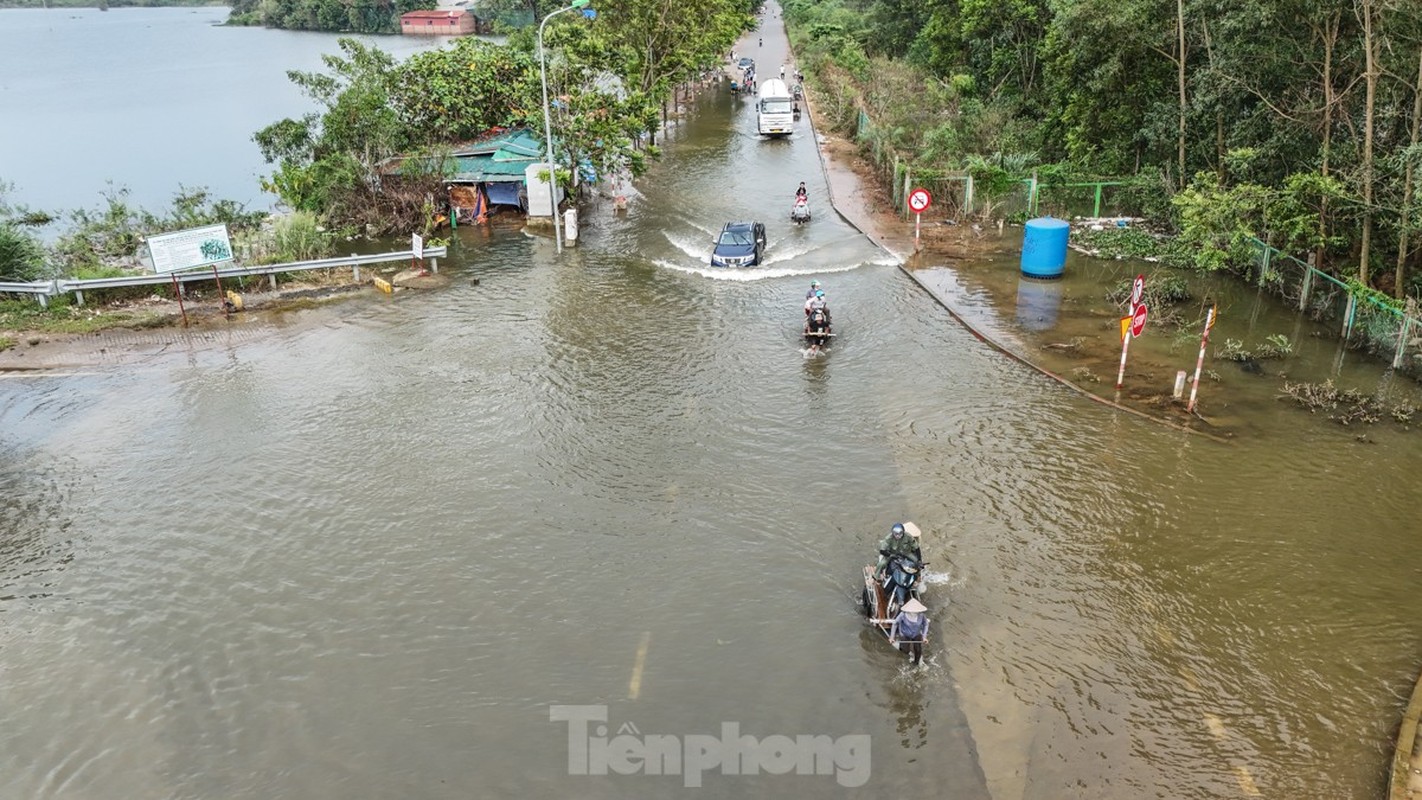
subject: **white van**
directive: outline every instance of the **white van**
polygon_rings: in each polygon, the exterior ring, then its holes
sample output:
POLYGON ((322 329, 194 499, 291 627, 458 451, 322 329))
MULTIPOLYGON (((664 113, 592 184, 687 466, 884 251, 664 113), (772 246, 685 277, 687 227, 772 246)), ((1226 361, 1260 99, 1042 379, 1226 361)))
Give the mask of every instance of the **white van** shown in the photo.
POLYGON ((779 79, 768 79, 761 85, 758 96, 757 111, 758 134, 765 136, 784 136, 792 133, 793 125, 793 110, 794 100, 785 82, 779 79))

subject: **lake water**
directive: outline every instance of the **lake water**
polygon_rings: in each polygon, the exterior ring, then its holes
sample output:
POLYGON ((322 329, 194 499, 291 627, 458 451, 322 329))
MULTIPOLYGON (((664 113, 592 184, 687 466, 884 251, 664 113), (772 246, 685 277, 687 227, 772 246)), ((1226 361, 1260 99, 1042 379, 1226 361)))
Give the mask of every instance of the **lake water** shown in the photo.
MULTIPOLYGON (((315 107, 286 76, 287 70, 320 71, 322 54, 337 53, 338 35, 222 26, 230 11, 227 7, 167 8, 0 10, 0 177, 15 186, 9 202, 52 211, 97 206, 109 185, 131 189, 131 200, 154 211, 166 207, 180 187, 207 186, 217 198, 233 199, 252 208, 270 208, 275 198, 261 191, 259 177, 270 172, 251 136, 270 123, 312 111, 315 107)), ((438 45, 438 39, 388 36, 357 37, 399 57, 438 45)))

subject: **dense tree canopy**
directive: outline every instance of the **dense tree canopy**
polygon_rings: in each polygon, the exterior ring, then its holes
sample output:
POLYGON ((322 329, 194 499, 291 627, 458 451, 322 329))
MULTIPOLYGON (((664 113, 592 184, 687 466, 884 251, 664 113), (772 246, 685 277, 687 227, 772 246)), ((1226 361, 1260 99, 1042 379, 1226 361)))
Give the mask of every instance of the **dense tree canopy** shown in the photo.
POLYGON ((231 24, 256 25, 285 29, 364 33, 398 33, 400 29, 399 16, 407 11, 436 8, 436 0, 232 0, 231 24))
POLYGON ((1176 225, 1207 224, 1202 217, 1182 212, 1201 203, 1227 205, 1248 216, 1256 234, 1379 288, 1401 292, 1411 280, 1421 224, 1416 198, 1422 149, 1418 144, 1419 93, 1422 89, 1422 4, 1374 0, 923 0, 783 0, 799 53, 830 86, 841 87, 846 75, 859 85, 857 103, 874 112, 902 152, 925 168, 966 168, 975 157, 982 163, 1016 159, 1048 171, 1099 176, 1152 175, 1162 194, 1180 196, 1176 225), (895 105, 874 100, 874 84, 904 68, 918 71, 920 91, 895 105))
MULTIPOLYGON (((535 27, 514 32, 503 45, 463 37, 441 49, 422 51, 399 63, 378 49, 347 39, 340 40, 341 55, 325 57, 325 72, 288 74, 319 106, 321 112, 276 122, 254 135, 265 157, 278 167, 266 185, 292 208, 327 214, 335 221, 383 225, 399 224, 387 208, 382 169, 396 155, 422 154, 438 173, 440 155, 450 145, 469 141, 494 128, 525 126, 541 131, 544 109, 535 27)), ((674 87, 720 62, 737 36, 753 21, 749 0, 694 0, 674 6, 664 0, 633 0, 616 4, 593 20, 571 13, 555 17, 545 29, 546 64, 561 179, 568 181, 572 163, 590 167, 599 175, 626 172, 638 175, 654 152, 648 134, 656 129, 659 108, 674 87)), ((541 4, 528 7, 548 14, 541 4)))

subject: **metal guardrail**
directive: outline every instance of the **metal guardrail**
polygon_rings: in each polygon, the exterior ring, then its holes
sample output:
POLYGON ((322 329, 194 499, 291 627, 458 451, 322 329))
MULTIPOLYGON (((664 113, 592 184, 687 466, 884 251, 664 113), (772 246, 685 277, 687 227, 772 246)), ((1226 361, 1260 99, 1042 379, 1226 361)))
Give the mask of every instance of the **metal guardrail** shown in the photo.
POLYGON ((26 282, 0 282, 0 293, 34 294, 44 296, 52 295, 58 293, 56 282, 52 281, 26 282))
MULTIPOLYGON (((73 280, 64 279, 30 282, 0 282, 0 294, 32 294, 45 306, 49 297, 65 293, 79 294, 81 305, 83 291, 98 289, 170 284, 175 280, 181 284, 225 278, 273 275, 288 272, 361 266, 396 261, 413 260, 415 256, 413 249, 388 253, 342 257, 246 267, 230 267, 213 270, 137 275, 108 278, 73 280)), ((425 247, 422 254, 426 258, 436 259, 447 255, 447 247, 425 247)))

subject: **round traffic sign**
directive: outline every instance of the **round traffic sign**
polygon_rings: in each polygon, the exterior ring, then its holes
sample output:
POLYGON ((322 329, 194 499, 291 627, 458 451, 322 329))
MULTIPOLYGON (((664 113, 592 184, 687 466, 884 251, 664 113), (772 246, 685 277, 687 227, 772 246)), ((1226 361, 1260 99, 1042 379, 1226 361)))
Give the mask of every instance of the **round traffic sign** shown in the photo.
POLYGON ((1145 280, 1143 275, 1137 275, 1133 282, 1130 300, 1130 307, 1133 309, 1140 304, 1143 298, 1145 280))
POLYGON ((915 188, 908 194, 907 203, 910 210, 916 213, 921 213, 931 206, 931 195, 926 189, 920 188, 915 188))
POLYGON ((1140 336, 1145 326, 1148 310, 1146 304, 1138 304, 1133 313, 1131 323, 1131 334, 1134 338, 1140 336))

